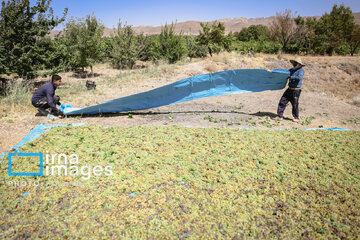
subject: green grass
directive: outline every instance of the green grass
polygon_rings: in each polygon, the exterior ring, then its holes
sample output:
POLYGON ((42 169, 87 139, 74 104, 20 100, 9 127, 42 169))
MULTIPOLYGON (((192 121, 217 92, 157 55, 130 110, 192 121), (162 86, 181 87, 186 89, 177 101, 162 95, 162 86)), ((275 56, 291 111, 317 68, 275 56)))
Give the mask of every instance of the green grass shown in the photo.
MULTIPOLYGON (((7 175, 7 158, 0 165, 0 191, 1 197, 0 204, 1 238, 35 238, 64 239, 69 238, 138 239, 142 238, 163 239, 215 239, 251 238, 292 239, 330 239, 345 238, 354 239, 360 235, 360 159, 360 132, 286 130, 282 131, 242 130, 210 128, 204 129, 177 127, 155 127, 105 128, 93 126, 55 128, 22 148, 22 152, 64 153, 68 155, 75 153, 79 156, 79 165, 100 166, 112 165, 113 176, 92 176, 88 181, 78 176, 11 177, 7 175), (9 184, 10 181, 39 181, 39 186, 28 186, 19 187, 9 184)), ((31 163, 24 162, 24 167, 31 163)))
POLYGON ((305 126, 310 125, 315 118, 314 116, 309 116, 311 117, 306 117, 304 120, 299 122, 299 124, 305 126))
POLYGON ((239 106, 235 107, 234 106, 234 110, 241 110, 244 106, 244 104, 243 103, 239 103, 239 106))
POLYGON ((352 119, 348 119, 346 120, 348 123, 357 124, 355 125, 360 124, 360 118, 353 118, 352 119))
POLYGON ((226 122, 229 121, 225 118, 222 118, 218 119, 213 117, 209 115, 208 115, 204 117, 204 120, 208 120, 210 122, 215 123, 226 122))
POLYGON ((29 85, 25 85, 19 82, 14 82, 7 90, 7 95, 5 96, 0 96, 0 117, 5 117, 10 116, 15 112, 27 112, 29 108, 33 108, 31 101, 32 91, 31 93, 29 85))

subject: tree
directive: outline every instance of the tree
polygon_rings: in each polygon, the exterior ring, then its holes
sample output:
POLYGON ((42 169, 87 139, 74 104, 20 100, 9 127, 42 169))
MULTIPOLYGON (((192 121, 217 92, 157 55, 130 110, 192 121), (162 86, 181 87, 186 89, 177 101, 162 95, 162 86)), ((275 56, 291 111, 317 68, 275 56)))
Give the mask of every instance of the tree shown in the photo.
POLYGON ((351 9, 348 7, 346 7, 342 4, 338 7, 335 3, 330 14, 326 13, 320 18, 320 22, 316 30, 316 34, 324 34, 328 40, 326 40, 327 46, 327 54, 332 55, 334 50, 344 42, 350 42, 351 38, 355 24, 351 9))
POLYGON ((271 35, 281 43, 283 51, 285 52, 289 43, 294 39, 294 35, 296 31, 295 25, 294 16, 288 8, 284 12, 276 13, 276 17, 275 18, 272 22, 270 26, 270 31, 271 35))
POLYGON ((72 55, 68 48, 70 44, 68 38, 64 37, 62 37, 58 35, 59 36, 56 36, 54 40, 49 40, 47 44, 48 51, 46 53, 46 61, 45 68, 49 70, 48 74, 52 75, 58 73, 62 71, 67 71, 71 69, 72 55))
POLYGON ((200 23, 202 30, 199 34, 197 38, 198 43, 207 47, 211 57, 213 53, 219 53, 223 48, 224 50, 224 46, 226 39, 225 32, 225 28, 224 23, 220 22, 218 23, 214 23, 211 26, 207 23, 200 23))
POLYGON ((196 41, 196 37, 194 36, 185 36, 186 44, 188 51, 188 57, 193 58, 199 58, 206 57, 208 53, 208 48, 203 45, 198 44, 196 41))
POLYGON ((255 40, 255 41, 262 40, 268 40, 269 36, 269 31, 267 27, 263 25, 252 25, 247 28, 243 28, 240 32, 235 34, 238 40, 242 41, 246 41, 255 40))
POLYGON ((170 64, 174 63, 178 61, 187 55, 188 51, 186 45, 184 37, 180 34, 179 36, 175 35, 174 28, 175 30, 175 24, 172 23, 170 26, 166 24, 165 26, 161 28, 161 33, 156 38, 152 44, 151 49, 151 56, 152 60, 156 62, 160 59, 166 59, 170 64))
POLYGON ((21 77, 27 80, 33 79, 37 75, 36 71, 44 64, 44 52, 46 51, 44 41, 47 41, 46 37, 52 29, 65 20, 67 9, 64 10, 63 18, 54 17, 53 11, 50 7, 51 0, 38 0, 34 6, 31 6, 29 0, 10 0, 8 1, 2 1, 2 6, 0 14, 0 53, 2 57, 0 57, 0 74, 9 74, 16 73, 21 77))
POLYGON ((357 51, 360 46, 360 27, 359 25, 355 25, 350 39, 349 41, 350 51, 351 56, 353 56, 357 51))
POLYGON ((136 36, 137 40, 140 46, 140 50, 138 55, 138 59, 142 61, 148 61, 152 59, 152 45, 155 40, 158 37, 155 35, 145 35, 141 33, 136 36))
POLYGON ((135 33, 130 25, 124 24, 123 27, 121 21, 119 21, 116 35, 114 36, 112 44, 113 45, 113 49, 111 53, 112 60, 112 64, 115 68, 122 69, 127 69, 125 68, 131 69, 135 66, 136 60, 139 54, 140 50, 140 46, 135 35, 135 33))
POLYGON ((317 23, 317 19, 314 17, 308 17, 304 18, 300 16, 299 16, 294 19, 296 25, 295 29, 294 38, 291 45, 287 49, 288 52, 295 53, 304 52, 308 55, 313 49, 315 41, 314 42, 315 36, 315 27, 317 23))
POLYGON ((66 37, 69 39, 68 44, 68 49, 72 54, 73 58, 71 64, 73 68, 81 67, 84 72, 84 67, 90 67, 92 77, 94 77, 93 65, 102 60, 104 51, 102 50, 105 48, 104 41, 102 41, 102 37, 104 29, 104 25, 93 15, 87 15, 86 19, 72 18, 66 24, 64 32, 66 37))
POLYGON ((234 50, 235 48, 236 37, 235 36, 231 31, 227 36, 226 35, 224 41, 223 45, 224 49, 228 52, 230 52, 234 50))

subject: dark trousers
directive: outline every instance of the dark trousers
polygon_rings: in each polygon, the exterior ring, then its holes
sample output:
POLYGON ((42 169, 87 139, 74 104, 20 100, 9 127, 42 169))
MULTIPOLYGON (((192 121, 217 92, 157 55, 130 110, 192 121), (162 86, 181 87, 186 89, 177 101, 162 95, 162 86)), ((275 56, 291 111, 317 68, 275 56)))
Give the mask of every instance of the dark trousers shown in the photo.
POLYGON ((290 101, 292 105, 292 114, 295 119, 299 119, 299 98, 301 93, 301 89, 293 90, 292 91, 289 87, 284 93, 281 98, 279 102, 277 113, 278 116, 282 118, 287 104, 290 101))
MULTIPOLYGON (((42 109, 46 110, 44 109, 50 108, 49 103, 48 105, 47 99, 48 98, 44 97, 42 98, 35 103, 33 103, 33 106, 38 108, 42 109)), ((60 105, 60 97, 56 95, 55 97, 54 95, 54 104, 56 105, 60 105)))

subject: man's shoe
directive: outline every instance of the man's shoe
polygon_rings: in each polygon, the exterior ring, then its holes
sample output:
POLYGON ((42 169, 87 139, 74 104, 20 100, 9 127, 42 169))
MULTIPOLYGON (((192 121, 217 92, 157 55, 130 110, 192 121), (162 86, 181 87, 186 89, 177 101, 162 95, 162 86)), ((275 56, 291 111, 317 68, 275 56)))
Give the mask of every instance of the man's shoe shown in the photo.
POLYGON ((282 121, 283 119, 284 118, 278 116, 273 119, 276 121, 282 121))
POLYGON ((294 122, 298 122, 301 121, 297 118, 294 118, 293 121, 294 122))

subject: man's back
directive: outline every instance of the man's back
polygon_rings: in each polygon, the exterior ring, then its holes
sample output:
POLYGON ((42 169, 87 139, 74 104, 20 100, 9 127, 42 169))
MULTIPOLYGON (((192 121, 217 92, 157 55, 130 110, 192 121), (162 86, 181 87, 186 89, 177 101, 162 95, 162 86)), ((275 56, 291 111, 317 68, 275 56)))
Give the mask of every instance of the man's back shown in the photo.
POLYGON ((42 98, 46 97, 51 96, 52 99, 54 96, 55 90, 56 88, 52 82, 48 82, 39 87, 34 93, 32 97, 32 103, 34 104, 40 100, 42 98))

